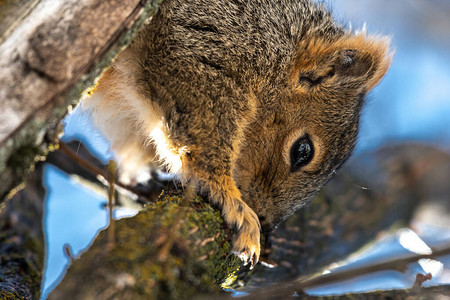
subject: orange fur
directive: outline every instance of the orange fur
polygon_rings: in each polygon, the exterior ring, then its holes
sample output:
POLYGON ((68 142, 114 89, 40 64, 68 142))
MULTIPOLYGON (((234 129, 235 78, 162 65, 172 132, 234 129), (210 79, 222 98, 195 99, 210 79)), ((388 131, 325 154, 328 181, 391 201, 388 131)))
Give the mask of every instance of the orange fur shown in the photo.
MULTIPOLYGON (((371 74, 370 78, 367 82, 365 87, 367 93, 379 83, 390 67, 393 53, 389 53, 389 46, 390 40, 388 37, 368 36, 364 33, 360 33, 356 35, 349 34, 339 38, 335 41, 329 41, 323 38, 315 38, 303 41, 299 45, 298 50, 291 75, 291 84, 296 85, 300 70, 307 71, 319 70, 318 76, 324 76, 331 71, 331 66, 323 68, 323 61, 337 52, 348 49, 354 49, 361 53, 361 55, 367 55, 371 56, 374 66, 375 74, 371 74)), ((302 90, 301 85, 298 89, 302 90)))

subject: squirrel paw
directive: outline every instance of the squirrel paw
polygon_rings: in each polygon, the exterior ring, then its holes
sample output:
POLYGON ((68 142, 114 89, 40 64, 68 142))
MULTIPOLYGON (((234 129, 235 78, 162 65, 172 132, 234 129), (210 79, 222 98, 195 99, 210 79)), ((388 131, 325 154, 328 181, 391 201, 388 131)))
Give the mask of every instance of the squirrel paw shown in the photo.
POLYGON ((251 232, 245 231, 241 229, 238 234, 237 238, 233 245, 232 253, 236 255, 244 262, 244 267, 251 262, 250 271, 256 265, 259 260, 260 254, 260 243, 259 241, 260 237, 259 230, 251 232))

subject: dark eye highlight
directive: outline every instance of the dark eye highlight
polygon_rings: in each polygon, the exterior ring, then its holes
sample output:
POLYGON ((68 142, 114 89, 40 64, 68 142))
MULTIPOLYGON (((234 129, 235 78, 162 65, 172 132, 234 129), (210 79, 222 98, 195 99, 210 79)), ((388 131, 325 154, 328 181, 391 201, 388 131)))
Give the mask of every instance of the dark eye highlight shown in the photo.
POLYGON ((297 140, 293 145, 290 152, 290 157, 291 167, 290 172, 296 172, 302 167, 308 164, 312 159, 314 155, 314 149, 313 144, 307 134, 297 140))

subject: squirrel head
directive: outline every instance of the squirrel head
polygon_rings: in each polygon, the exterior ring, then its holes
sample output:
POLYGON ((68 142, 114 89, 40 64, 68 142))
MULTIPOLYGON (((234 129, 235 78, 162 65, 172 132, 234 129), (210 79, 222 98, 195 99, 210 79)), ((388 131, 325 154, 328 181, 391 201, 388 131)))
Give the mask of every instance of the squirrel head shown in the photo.
POLYGON ((241 191, 243 200, 259 215, 263 230, 270 230, 314 196, 350 155, 354 147, 357 135, 360 112, 366 95, 382 78, 388 70, 392 56, 389 52, 389 38, 368 37, 363 34, 346 34, 332 41, 322 38, 315 38, 302 41, 299 45, 288 72, 287 82, 283 88, 262 87, 256 97, 266 97, 264 105, 259 105, 255 118, 247 127, 244 140, 234 172, 235 179, 241 191))

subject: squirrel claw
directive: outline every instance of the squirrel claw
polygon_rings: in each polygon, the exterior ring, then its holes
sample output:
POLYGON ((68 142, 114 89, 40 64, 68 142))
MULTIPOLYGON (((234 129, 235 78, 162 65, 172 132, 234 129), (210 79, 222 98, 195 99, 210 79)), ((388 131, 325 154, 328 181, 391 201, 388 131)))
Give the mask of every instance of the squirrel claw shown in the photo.
POLYGON ((243 265, 246 266, 250 263, 250 270, 252 270, 259 260, 259 253, 253 250, 250 250, 250 255, 245 251, 239 252, 241 253, 233 252, 233 253, 237 255, 239 259, 240 259, 243 261, 243 265))
POLYGON ((252 228, 254 230, 248 230, 249 225, 239 231, 233 246, 232 253, 236 255, 244 262, 244 267, 250 263, 250 271, 258 263, 260 255, 260 241, 259 223, 255 214, 255 218, 250 220, 256 220, 255 223, 257 225, 252 228))
POLYGON ((250 269, 251 271, 254 267, 259 261, 259 253, 254 253, 251 257, 251 264, 250 269))

